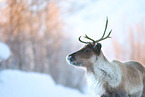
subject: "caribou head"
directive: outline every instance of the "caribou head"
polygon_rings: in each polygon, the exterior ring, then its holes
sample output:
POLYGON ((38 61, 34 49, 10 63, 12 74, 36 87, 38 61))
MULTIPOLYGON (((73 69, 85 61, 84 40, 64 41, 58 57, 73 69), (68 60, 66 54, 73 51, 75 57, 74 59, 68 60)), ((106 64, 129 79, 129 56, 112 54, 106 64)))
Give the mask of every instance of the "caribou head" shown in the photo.
POLYGON ((105 38, 105 34, 107 29, 108 22, 108 18, 107 17, 106 22, 105 29, 103 34, 101 38, 97 40, 95 40, 91 38, 87 35, 84 36, 84 38, 85 38, 92 41, 93 42, 86 42, 81 40, 81 35, 78 39, 79 41, 86 44, 84 47, 76 52, 73 53, 67 56, 67 59, 69 63, 75 65, 75 66, 90 67, 91 63, 93 66, 93 60, 96 60, 101 54, 101 44, 99 42, 108 38, 111 38, 110 35, 112 31, 112 29, 106 37, 105 38))

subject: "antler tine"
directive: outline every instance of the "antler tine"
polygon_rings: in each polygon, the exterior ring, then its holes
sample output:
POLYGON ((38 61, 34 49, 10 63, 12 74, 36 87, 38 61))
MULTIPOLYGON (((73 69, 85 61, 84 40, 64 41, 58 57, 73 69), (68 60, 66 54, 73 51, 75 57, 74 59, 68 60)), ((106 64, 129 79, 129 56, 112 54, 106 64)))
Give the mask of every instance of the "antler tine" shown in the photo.
POLYGON ((87 44, 91 42, 85 42, 80 39, 81 37, 81 35, 78 39, 79 41, 86 44, 87 44))
MULTIPOLYGON (((96 41, 85 34, 84 38, 88 39, 94 42, 93 43, 94 44, 100 41, 104 40, 108 38, 111 38, 110 35, 112 31, 111 29, 109 33, 106 37, 104 37, 107 29, 108 23, 108 16, 106 20, 105 28, 104 32, 102 36, 99 40, 96 40, 96 41)), ((81 40, 81 35, 78 39, 79 41, 86 44, 91 43, 92 44, 92 42, 86 42, 81 40)))
POLYGON ((112 31, 111 29, 109 33, 107 36, 109 38, 111 38, 110 35, 112 31))
POLYGON ((100 39, 95 41, 95 43, 96 43, 105 39, 110 38, 111 38, 110 35, 112 31, 111 29, 109 33, 106 37, 104 37, 107 29, 108 23, 108 16, 107 18, 105 28, 104 32, 101 38, 100 39))
POLYGON ((92 43, 95 43, 95 40, 89 37, 85 34, 84 38, 86 38, 94 42, 92 43))
POLYGON ((104 40, 108 38, 111 38, 110 35, 112 31, 111 29, 109 33, 106 37, 102 38, 100 38, 100 39, 95 41, 96 44, 98 42, 104 40))
POLYGON ((106 19, 105 29, 102 37, 101 37, 102 39, 105 35, 107 29, 108 23, 108 16, 106 19))

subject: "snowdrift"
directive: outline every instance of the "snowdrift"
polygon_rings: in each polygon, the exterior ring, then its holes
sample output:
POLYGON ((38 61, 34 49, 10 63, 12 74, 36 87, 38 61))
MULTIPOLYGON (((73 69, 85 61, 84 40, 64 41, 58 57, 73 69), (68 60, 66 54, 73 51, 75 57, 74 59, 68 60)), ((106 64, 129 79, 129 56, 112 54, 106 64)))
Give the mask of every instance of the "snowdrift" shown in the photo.
POLYGON ((0 43, 0 62, 6 60, 10 57, 10 49, 5 43, 1 42, 0 43))
POLYGON ((5 70, 0 72, 0 97, 94 97, 89 94, 82 94, 78 91, 74 89, 68 88, 65 87, 60 85, 56 85, 51 77, 48 75, 37 73, 28 72, 24 72, 16 70, 5 70))

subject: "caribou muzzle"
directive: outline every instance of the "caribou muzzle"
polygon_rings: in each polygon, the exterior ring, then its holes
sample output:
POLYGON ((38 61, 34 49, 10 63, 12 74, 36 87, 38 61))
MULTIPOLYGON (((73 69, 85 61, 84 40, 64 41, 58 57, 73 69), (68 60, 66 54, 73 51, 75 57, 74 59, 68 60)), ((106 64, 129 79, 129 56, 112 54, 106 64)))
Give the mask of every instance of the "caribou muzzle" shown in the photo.
POLYGON ((71 64, 77 66, 81 66, 81 62, 76 62, 76 59, 74 54, 70 54, 72 55, 69 55, 66 57, 69 64, 71 64))

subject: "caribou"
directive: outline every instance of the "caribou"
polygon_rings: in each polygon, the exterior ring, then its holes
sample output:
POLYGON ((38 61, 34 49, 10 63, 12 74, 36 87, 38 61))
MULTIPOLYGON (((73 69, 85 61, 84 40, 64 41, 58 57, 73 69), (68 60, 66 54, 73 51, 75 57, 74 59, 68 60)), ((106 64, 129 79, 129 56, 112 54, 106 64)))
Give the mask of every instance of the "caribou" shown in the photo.
POLYGON ((133 61, 124 62, 124 63, 117 60, 109 61, 104 55, 101 49, 102 47, 101 43, 99 43, 99 42, 108 38, 111 38, 110 35, 112 31, 112 29, 109 33, 105 38, 105 34, 107 29, 108 21, 108 17, 106 20, 105 29, 103 34, 101 38, 97 40, 95 40, 86 35, 85 34, 84 38, 88 39, 93 42, 86 42, 81 40, 81 35, 78 39, 81 43, 85 43, 86 45, 81 49, 67 56, 67 61, 74 66, 87 68, 86 69, 86 76, 88 84, 93 94, 98 95, 102 97, 145 97, 145 67, 141 64, 137 62, 133 61))

